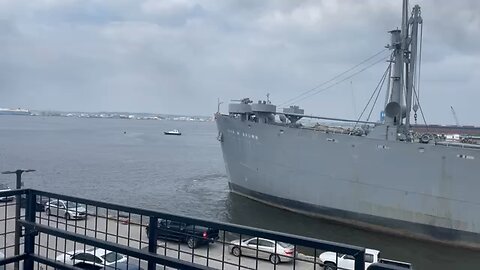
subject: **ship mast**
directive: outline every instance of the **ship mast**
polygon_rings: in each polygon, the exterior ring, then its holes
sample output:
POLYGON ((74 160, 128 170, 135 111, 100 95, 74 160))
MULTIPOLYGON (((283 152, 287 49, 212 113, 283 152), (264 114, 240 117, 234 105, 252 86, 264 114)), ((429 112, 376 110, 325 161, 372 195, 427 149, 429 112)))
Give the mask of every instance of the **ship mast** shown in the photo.
POLYGON ((402 23, 401 30, 394 30, 390 31, 391 35, 391 44, 387 47, 393 51, 392 55, 393 69, 391 77, 391 86, 390 95, 387 103, 385 107, 385 123, 387 127, 386 132, 386 136, 387 140, 397 140, 398 133, 402 133, 406 135, 410 126, 410 112, 412 107, 413 87, 413 79, 415 76, 415 65, 417 57, 418 24, 423 23, 420 14, 420 8, 417 4, 413 9, 411 19, 408 18, 408 0, 404 0, 402 11, 402 23), (403 120, 405 117, 405 123, 403 120))
POLYGON ((423 21, 420 15, 421 14, 419 5, 415 5, 413 8, 412 15, 408 23, 411 28, 411 37, 407 41, 411 44, 406 44, 410 49, 410 58, 406 67, 406 72, 408 72, 407 76, 406 85, 407 85, 406 92, 406 121, 405 125, 408 129, 410 126, 410 115, 412 107, 412 101, 414 82, 416 71, 418 40, 418 27, 423 21))

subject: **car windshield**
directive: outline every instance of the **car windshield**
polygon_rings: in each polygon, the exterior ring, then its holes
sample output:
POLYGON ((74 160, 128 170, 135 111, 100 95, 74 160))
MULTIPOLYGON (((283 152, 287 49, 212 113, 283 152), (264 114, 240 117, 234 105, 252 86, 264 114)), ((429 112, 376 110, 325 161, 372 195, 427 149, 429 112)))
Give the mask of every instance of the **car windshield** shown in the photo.
POLYGON ((67 208, 71 209, 80 208, 84 208, 86 207, 85 204, 78 203, 74 202, 67 202, 66 205, 67 203, 67 208))
POLYGON ((292 245, 287 243, 281 242, 277 242, 281 247, 286 248, 292 247, 292 245))
POLYGON ((109 263, 115 262, 122 259, 123 257, 123 255, 115 252, 110 252, 105 255, 101 256, 101 257, 109 263))

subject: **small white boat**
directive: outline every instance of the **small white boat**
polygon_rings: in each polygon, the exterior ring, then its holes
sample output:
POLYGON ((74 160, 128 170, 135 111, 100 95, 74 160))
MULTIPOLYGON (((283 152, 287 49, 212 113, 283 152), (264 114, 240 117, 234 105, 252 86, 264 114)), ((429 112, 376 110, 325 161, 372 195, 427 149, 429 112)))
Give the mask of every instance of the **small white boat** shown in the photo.
POLYGON ((181 135, 181 132, 179 130, 175 129, 169 131, 165 131, 164 134, 166 135, 181 135))

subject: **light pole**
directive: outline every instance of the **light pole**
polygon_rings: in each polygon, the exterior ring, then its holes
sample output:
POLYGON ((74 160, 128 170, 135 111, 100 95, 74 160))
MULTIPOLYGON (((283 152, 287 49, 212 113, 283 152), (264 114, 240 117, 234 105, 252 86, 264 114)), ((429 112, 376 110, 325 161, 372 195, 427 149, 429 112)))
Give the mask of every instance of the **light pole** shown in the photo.
MULTIPOLYGON (((21 211, 20 207, 21 201, 21 196, 22 195, 18 194, 15 197, 15 218, 16 220, 15 225, 14 246, 14 255, 20 255, 20 237, 21 227, 18 221, 20 219, 21 211)), ((1 173, 4 174, 16 174, 16 190, 21 189, 22 183, 21 178, 23 173, 26 172, 33 172, 36 171, 31 169, 23 170, 19 170, 21 169, 14 171, 5 171, 1 173)), ((14 269, 17 270, 19 269, 19 262, 15 262, 14 265, 14 269)))

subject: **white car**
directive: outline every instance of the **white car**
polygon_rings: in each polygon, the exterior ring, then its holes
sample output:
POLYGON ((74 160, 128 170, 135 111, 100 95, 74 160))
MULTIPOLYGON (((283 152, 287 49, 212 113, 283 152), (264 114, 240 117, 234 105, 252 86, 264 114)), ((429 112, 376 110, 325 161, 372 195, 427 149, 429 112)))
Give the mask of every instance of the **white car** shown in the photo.
POLYGON ((281 242, 263 238, 254 237, 243 240, 235 240, 230 243, 229 249, 230 253, 236 256, 247 256, 269 260, 272 264, 276 264, 282 262, 289 262, 293 260, 294 254, 294 249, 293 245, 281 242))
MULTIPOLYGON (((0 196, 0 202, 8 202, 13 200, 15 198, 12 196, 0 196)), ((11 190, 8 186, 1 184, 0 185, 0 192, 5 191, 11 191, 11 190)))
MULTIPOLYGON (((324 270, 348 269, 354 269, 355 260, 353 256, 339 253, 331 252, 324 252, 319 255, 320 264, 324 265, 324 270), (338 261, 338 266, 337 264, 338 261)), ((369 266, 375 262, 378 262, 379 252, 378 250, 370 249, 365 249, 365 270, 369 266)))
MULTIPOLYGON (((0 260, 4 259, 5 257, 3 253, 1 251, 0 253, 0 260)), ((5 267, 3 264, 1 267, 0 265, 0 270, 4 270, 5 268, 5 267)))
POLYGON ((98 266, 108 266, 117 264, 123 262, 127 262, 127 256, 111 251, 99 248, 92 248, 84 250, 79 250, 68 252, 59 256, 57 256, 56 261, 64 263, 70 265, 76 265, 81 263, 86 264, 90 264, 98 266))
POLYGON ((63 217, 68 220, 69 219, 84 219, 87 217, 86 206, 83 204, 62 200, 51 200, 50 202, 46 203, 45 208, 45 213, 48 215, 54 215, 58 216, 63 217))

